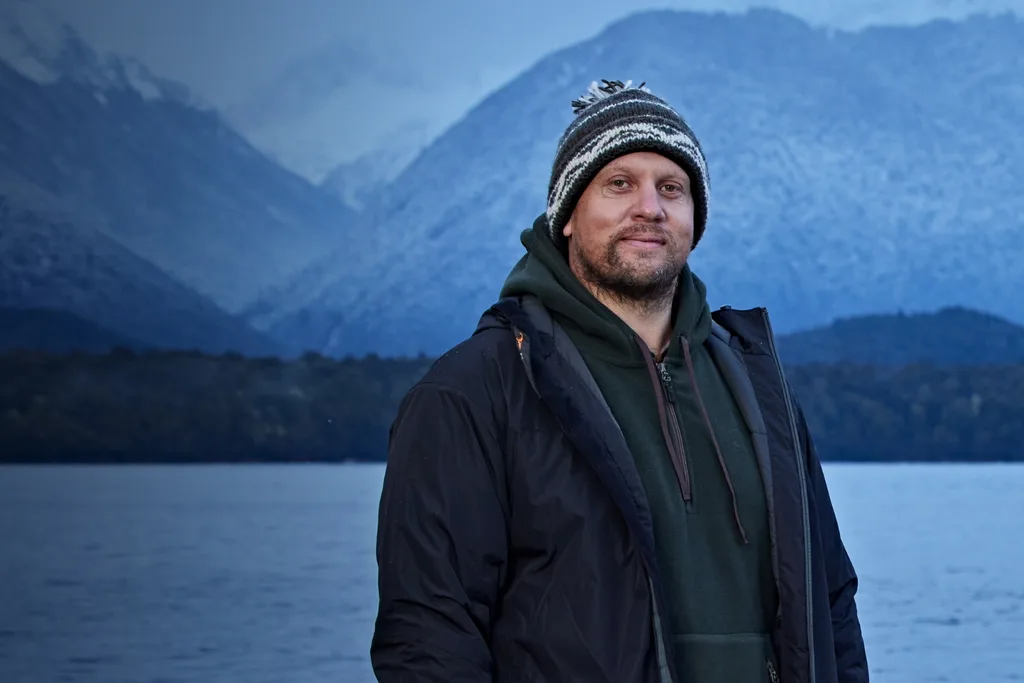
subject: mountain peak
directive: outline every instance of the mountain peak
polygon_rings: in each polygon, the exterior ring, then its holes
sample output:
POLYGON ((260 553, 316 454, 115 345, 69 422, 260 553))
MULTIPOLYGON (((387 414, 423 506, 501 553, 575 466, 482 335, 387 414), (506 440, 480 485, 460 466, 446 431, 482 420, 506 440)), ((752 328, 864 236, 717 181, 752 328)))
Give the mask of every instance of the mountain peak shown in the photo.
POLYGON ((145 65, 132 58, 109 54, 100 54, 87 44, 73 28, 59 20, 45 8, 29 0, 9 0, 0 7, 0 61, 6 64, 24 77, 41 84, 50 84, 65 80, 96 88, 101 99, 104 90, 132 90, 146 100, 169 99, 197 109, 210 110, 214 109, 184 85, 154 76, 145 65))

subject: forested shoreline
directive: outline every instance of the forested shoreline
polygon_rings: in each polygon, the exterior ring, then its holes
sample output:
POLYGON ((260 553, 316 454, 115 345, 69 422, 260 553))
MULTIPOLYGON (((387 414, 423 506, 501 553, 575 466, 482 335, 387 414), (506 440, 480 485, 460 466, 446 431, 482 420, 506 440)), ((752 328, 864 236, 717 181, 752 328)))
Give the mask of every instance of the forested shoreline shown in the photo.
MULTIPOLYGON (((384 461, 388 430, 402 396, 430 366, 432 358, 388 359, 373 357, 338 360, 311 354, 292 360, 164 351, 135 352, 121 349, 108 353, 65 355, 33 351, 0 354, 0 463, 94 463, 301 462, 384 461)), ((1024 364, 949 367, 921 364, 892 368, 849 363, 791 365, 787 368, 794 390, 805 409, 821 458, 833 461, 1024 461, 1024 364)))

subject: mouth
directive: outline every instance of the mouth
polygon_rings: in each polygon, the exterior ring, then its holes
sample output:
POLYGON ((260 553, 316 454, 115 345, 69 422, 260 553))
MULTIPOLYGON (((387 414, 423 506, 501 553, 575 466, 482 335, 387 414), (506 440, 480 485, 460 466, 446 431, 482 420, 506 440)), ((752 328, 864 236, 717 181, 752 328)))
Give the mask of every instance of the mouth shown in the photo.
POLYGON ((665 245, 665 239, 654 235, 635 235, 627 237, 621 239, 621 241, 629 246, 639 249, 655 249, 665 245))

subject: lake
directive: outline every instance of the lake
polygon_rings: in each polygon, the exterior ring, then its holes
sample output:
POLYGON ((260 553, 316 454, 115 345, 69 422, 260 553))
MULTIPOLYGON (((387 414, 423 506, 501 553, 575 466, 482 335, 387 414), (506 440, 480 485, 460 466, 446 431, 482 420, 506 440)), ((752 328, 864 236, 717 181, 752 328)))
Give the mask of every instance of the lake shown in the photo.
MULTIPOLYGON (((255 683, 372 682, 368 650, 376 606, 375 524, 383 465, 0 467, 0 682, 11 683, 82 681, 88 683, 255 683)), ((845 539, 861 577, 860 607, 874 683, 913 683, 944 681, 977 683, 1024 680, 1024 465, 830 465, 826 473, 845 539)))

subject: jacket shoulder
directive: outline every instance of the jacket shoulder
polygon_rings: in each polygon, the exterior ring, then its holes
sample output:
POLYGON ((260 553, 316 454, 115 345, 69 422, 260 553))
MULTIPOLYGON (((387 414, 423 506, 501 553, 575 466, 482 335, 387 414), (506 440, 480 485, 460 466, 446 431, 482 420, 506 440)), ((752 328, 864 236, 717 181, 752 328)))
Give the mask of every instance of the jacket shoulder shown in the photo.
POLYGON ((475 402, 493 400, 495 396, 506 383, 509 375, 517 370, 516 366, 521 363, 513 335, 508 328, 494 326, 484 329, 479 329, 471 336, 449 349, 437 358, 413 388, 432 386, 452 390, 475 402))
POLYGON ((736 309, 729 306, 723 306, 712 313, 712 333, 730 346, 746 353, 763 354, 770 354, 774 344, 773 335, 766 310, 762 307, 747 309, 736 309))

